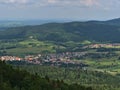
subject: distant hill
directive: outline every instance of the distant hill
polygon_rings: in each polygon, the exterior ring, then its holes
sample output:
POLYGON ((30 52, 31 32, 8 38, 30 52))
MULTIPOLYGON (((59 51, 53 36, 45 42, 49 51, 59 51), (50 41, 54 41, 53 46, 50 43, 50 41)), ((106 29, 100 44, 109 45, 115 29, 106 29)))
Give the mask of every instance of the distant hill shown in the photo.
POLYGON ((62 20, 56 19, 49 19, 41 20, 43 19, 39 20, 40 19, 36 20, 1 20, 0 23, 0 27, 15 27, 29 25, 39 25, 52 22, 69 22, 73 20, 69 20, 63 19, 62 20))
POLYGON ((45 20, 1 20, 0 23, 0 30, 6 30, 8 28, 15 27, 19 27, 29 25, 41 25, 46 23, 55 22, 67 22, 72 20, 65 20, 61 19, 63 20, 55 19, 56 20, 52 19, 54 20, 50 19, 52 20, 47 19, 45 20))
POLYGON ((120 37, 119 39, 120 33, 120 27, 119 22, 120 24, 120 19, 113 19, 115 20, 103 21, 96 21, 78 22, 60 23, 49 23, 41 25, 37 25, 31 26, 32 25, 27 26, 19 27, 10 28, 4 31, 0 31, 0 39, 24 39, 32 37, 33 38, 37 39, 41 41, 47 41, 62 42, 73 41, 77 42, 81 42, 87 40, 91 41, 92 42, 120 42, 120 37))
POLYGON ((120 26, 120 18, 115 18, 117 19, 114 19, 106 21, 107 24, 116 25, 120 26))
POLYGON ((0 30, 5 30, 11 27, 18 27, 23 26, 25 25, 18 21, 0 21, 0 30))

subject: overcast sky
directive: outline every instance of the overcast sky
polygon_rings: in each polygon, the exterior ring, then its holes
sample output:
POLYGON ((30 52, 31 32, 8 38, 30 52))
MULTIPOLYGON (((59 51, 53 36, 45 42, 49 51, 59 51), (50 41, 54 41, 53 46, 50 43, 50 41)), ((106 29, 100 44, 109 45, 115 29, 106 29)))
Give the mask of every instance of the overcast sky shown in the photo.
POLYGON ((120 17, 120 0, 0 0, 0 20, 9 19, 64 19, 81 20, 104 20, 109 19, 116 18, 120 17))

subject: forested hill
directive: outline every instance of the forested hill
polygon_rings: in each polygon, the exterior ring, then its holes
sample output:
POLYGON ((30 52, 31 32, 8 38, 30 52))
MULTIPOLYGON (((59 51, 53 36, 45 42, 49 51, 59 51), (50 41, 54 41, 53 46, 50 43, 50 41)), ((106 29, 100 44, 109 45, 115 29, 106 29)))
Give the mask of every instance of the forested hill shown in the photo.
POLYGON ((58 41, 63 42, 70 41, 74 41, 78 42, 86 40, 100 42, 120 42, 120 37, 119 39, 120 33, 120 28, 119 21, 117 18, 116 20, 102 21, 101 22, 95 21, 83 22, 79 22, 61 23, 49 23, 41 25, 32 26, 28 26, 20 27, 10 28, 6 30, 2 31, 0 31, 0 39, 20 39, 33 38, 37 39, 41 41, 58 41))
POLYGON ((69 85, 64 83, 64 81, 60 80, 54 81, 56 80, 51 80, 46 76, 45 78, 41 78, 36 74, 37 75, 32 75, 25 71, 20 70, 18 69, 14 69, 10 66, 5 64, 5 62, 1 62, 0 60, 0 90, 94 90, 90 87, 87 87, 81 86, 77 84, 69 85))

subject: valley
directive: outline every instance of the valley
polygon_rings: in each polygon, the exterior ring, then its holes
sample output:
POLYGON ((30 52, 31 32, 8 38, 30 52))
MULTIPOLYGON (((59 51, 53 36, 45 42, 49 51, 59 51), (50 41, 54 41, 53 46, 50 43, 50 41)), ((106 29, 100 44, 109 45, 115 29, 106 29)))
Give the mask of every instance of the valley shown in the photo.
POLYGON ((34 75, 36 74, 40 76, 41 77, 47 76, 48 77, 52 80, 62 80, 66 83, 68 84, 72 84, 76 83, 87 87, 89 86, 95 89, 96 90, 118 90, 120 89, 119 85, 120 75, 120 40, 119 35, 120 37, 120 31, 119 33, 120 26, 116 23, 112 23, 114 20, 104 22, 100 21, 77 22, 61 23, 50 23, 39 25, 28 26, 14 27, 9 28, 5 30, 0 31, 0 60, 7 63, 8 64, 12 65, 15 69, 18 68, 21 70, 25 70, 34 75))
POLYGON ((0 90, 120 90, 120 11, 120 0, 0 0, 0 54, 0 90))

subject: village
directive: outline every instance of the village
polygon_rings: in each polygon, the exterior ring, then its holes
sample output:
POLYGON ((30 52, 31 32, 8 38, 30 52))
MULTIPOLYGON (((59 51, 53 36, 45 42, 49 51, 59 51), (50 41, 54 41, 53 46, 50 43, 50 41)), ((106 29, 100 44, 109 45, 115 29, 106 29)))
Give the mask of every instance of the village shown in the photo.
POLYGON ((73 66, 78 66, 82 67, 83 66, 88 66, 84 64, 78 60, 73 60, 74 58, 72 57, 78 57, 82 56, 86 54, 86 52, 67 52, 65 53, 55 54, 41 55, 43 54, 33 55, 28 55, 23 58, 16 56, 1 56, 0 59, 2 61, 7 61, 5 62, 9 61, 12 62, 16 61, 21 62, 23 61, 27 63, 27 64, 31 64, 44 65, 59 66, 68 66, 66 65, 73 66))
POLYGON ((120 43, 109 43, 105 44, 92 44, 82 47, 85 48, 120 48, 120 43))
MULTIPOLYGON (((100 58, 102 56, 107 56, 107 57, 111 55, 112 55, 112 53, 106 52, 91 52, 85 51, 81 51, 79 52, 67 52, 61 53, 45 54, 29 55, 24 56, 26 57, 12 56, 8 56, 10 55, 4 56, 0 56, 0 60, 3 61, 17 61, 21 62, 23 61, 27 63, 28 64, 32 64, 45 65, 60 66, 68 66, 66 65, 73 66, 87 66, 82 62, 79 60, 87 57, 92 58, 90 57, 95 58, 99 57, 100 58)), ((88 48, 97 48, 95 49, 100 48, 119 48, 120 46, 120 44, 116 44, 118 43, 114 44, 93 44, 84 46, 83 49, 88 48)))

